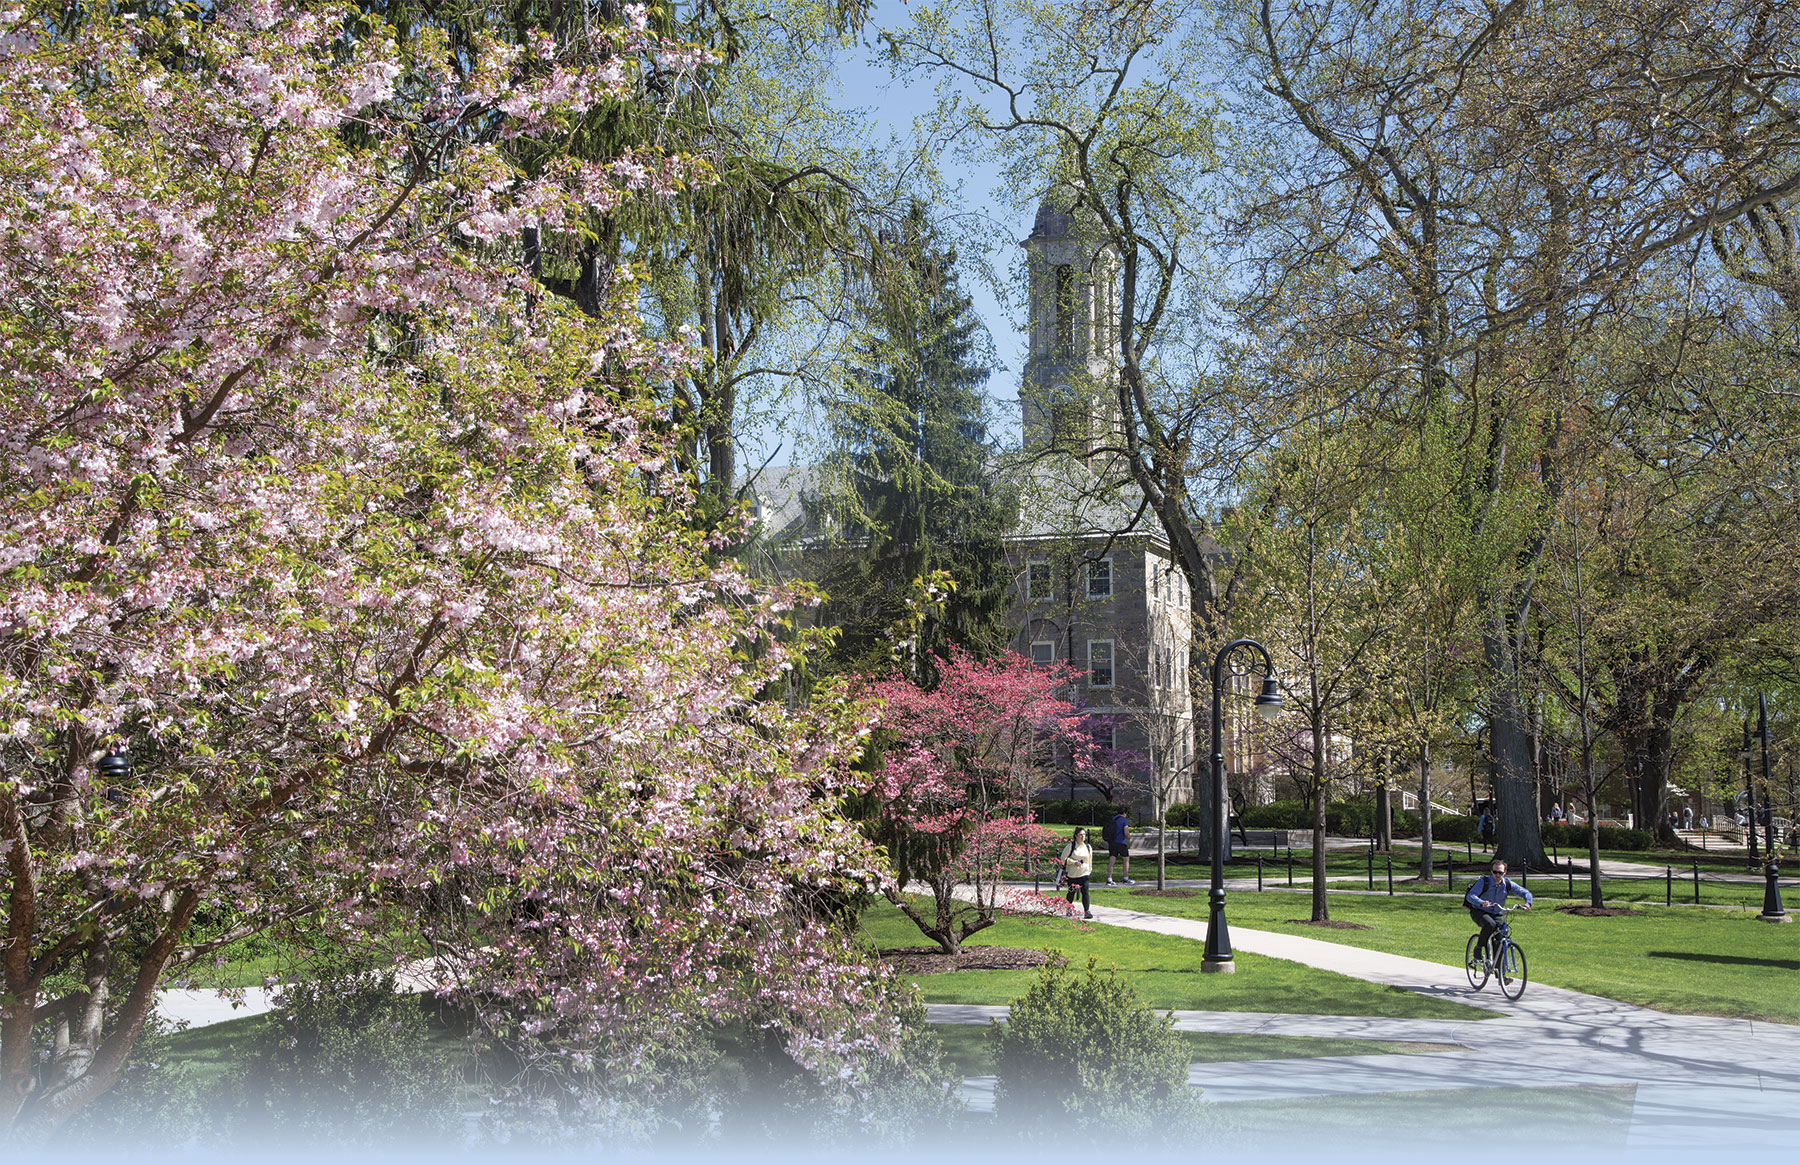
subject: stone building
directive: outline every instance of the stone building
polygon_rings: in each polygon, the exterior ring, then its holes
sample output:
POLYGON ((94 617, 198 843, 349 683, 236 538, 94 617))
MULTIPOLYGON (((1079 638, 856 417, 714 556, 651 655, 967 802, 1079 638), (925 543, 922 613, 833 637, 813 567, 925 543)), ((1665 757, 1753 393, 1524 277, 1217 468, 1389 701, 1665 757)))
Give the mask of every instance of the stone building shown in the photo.
MULTIPOLYGON (((1020 384, 1023 442, 1017 464, 1006 467, 1020 489, 1020 522, 1007 547, 1014 578, 1015 651, 1039 663, 1065 662, 1082 673, 1074 695, 1092 718, 1103 750, 1116 764, 1096 782, 1077 780, 1066 762, 1036 794, 1093 800, 1105 784, 1146 823, 1155 806, 1193 800, 1204 789, 1205 743, 1194 729, 1194 685, 1205 698, 1205 676, 1190 676, 1191 625, 1187 579, 1175 565, 1167 539, 1110 453, 1119 432, 1113 357, 1117 339, 1117 264, 1112 254, 1083 237, 1077 218, 1059 207, 1053 194, 1039 210, 1025 247, 1029 285, 1029 353, 1020 384)), ((749 492, 756 516, 772 543, 789 547, 784 572, 806 573, 793 550, 831 541, 830 533, 806 528, 806 496, 815 482, 805 468, 766 469, 749 492)), ((1227 721, 1226 769, 1234 774, 1250 769, 1238 707, 1227 721)), ((1233 688, 1254 691, 1242 677, 1233 688)))
MULTIPOLYGON (((1187 579, 1173 563, 1168 542, 1109 453, 1119 433, 1113 355, 1117 342, 1117 263, 1111 252, 1095 245, 1053 195, 1039 208, 1031 235, 1021 243, 1027 253, 1029 347, 1020 387, 1023 428, 1020 525, 1008 548, 1015 574, 1016 651, 1040 663, 1065 662, 1081 672, 1078 697, 1097 724, 1100 746, 1118 760, 1114 797, 1133 806, 1137 820, 1148 820, 1153 806, 1193 799, 1196 754, 1188 658, 1192 636, 1187 579)), ((1066 767, 1060 783, 1040 790, 1042 796, 1099 797, 1098 783, 1078 781, 1066 767)))

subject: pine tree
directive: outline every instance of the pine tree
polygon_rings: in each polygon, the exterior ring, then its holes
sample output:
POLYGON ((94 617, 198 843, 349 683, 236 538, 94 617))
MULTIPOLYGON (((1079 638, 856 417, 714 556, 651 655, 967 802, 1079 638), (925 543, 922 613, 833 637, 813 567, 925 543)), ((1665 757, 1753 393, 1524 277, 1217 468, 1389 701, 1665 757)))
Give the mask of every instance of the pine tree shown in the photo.
POLYGON ((841 630, 831 662, 847 670, 875 672, 901 657, 920 682, 932 683, 931 660, 956 644, 983 658, 1004 649, 1011 632, 1006 619, 1008 571, 1002 542, 1017 505, 996 479, 983 387, 991 371, 981 357, 987 338, 956 278, 954 250, 943 245, 922 207, 915 204, 896 237, 883 235, 886 252, 875 269, 865 309, 866 333, 832 422, 832 442, 819 509, 845 540, 841 555, 823 571, 827 621, 841 630), (919 618, 907 609, 915 581, 942 571, 952 586, 919 618), (910 617, 916 632, 895 643, 910 617))

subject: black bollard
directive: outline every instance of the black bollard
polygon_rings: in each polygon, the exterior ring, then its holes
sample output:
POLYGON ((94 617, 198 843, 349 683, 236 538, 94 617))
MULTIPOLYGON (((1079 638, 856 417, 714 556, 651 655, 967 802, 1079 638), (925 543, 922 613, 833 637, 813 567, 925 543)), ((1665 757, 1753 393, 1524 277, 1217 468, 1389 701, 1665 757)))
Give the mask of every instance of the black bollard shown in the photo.
POLYGON ((1774 922, 1789 922, 1789 917, 1781 899, 1779 885, 1779 861, 1771 854, 1771 859, 1765 867, 1765 900, 1762 913, 1758 916, 1759 920, 1774 922))

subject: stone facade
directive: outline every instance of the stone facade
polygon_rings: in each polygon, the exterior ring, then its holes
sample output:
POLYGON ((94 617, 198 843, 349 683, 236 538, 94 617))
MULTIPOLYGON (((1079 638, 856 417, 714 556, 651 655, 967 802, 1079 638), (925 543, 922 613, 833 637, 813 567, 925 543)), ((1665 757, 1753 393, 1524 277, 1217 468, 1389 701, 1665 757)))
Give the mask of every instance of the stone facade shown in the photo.
MULTIPOLYGON (((1118 774, 1113 796, 1131 805, 1138 820, 1148 820, 1154 805, 1192 799, 1196 753, 1187 662, 1191 637, 1186 579, 1175 566, 1161 531, 1141 517, 1131 490, 1118 488, 1119 469, 1107 451, 1119 433, 1113 354, 1117 343, 1117 263, 1109 250, 1096 246, 1054 191, 1036 214, 1033 231, 1021 244, 1027 252, 1029 355, 1020 386, 1024 456, 1021 523, 1008 551, 1015 573, 1016 651, 1041 663, 1066 662, 1084 674, 1077 693, 1088 711, 1109 727, 1118 774)), ((1075 780, 1065 765, 1060 786, 1039 790, 1045 796, 1098 797, 1094 786, 1075 780)))

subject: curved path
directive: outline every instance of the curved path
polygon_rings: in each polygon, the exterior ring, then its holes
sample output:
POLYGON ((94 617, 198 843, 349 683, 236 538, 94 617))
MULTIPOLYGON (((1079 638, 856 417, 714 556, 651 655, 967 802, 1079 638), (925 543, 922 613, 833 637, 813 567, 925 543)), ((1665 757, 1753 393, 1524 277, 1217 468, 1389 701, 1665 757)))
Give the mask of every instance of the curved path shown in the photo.
MULTIPOLYGON (((1465 1021, 1221 1012, 1175 1012, 1177 1028, 1184 1030, 1454 1043, 1468 1050, 1457 1052, 1196 1064, 1189 1078, 1213 1102, 1272 1100, 1377 1093, 1426 1093, 1511 1086, 1554 1089, 1585 1085, 1635 1092, 1625 1145, 1652 1149, 1774 1147, 1790 1153, 1800 1139, 1800 1027, 1756 1021, 1669 1014, 1533 982, 1518 1002, 1506 1001, 1491 984, 1481 992, 1471 992, 1461 968, 1302 937, 1232 927, 1234 950, 1279 958, 1489 1009, 1501 1018, 1465 1021)), ((1095 904, 1093 921, 1205 941, 1207 923, 1095 904)), ((1007 1009, 933 1004, 932 1022, 983 1022, 1007 1009)), ((991 1097, 992 1080, 970 1081, 972 1101, 991 1097)), ((1584 1129, 1569 1129, 1570 1146, 1581 1141, 1584 1129)))

